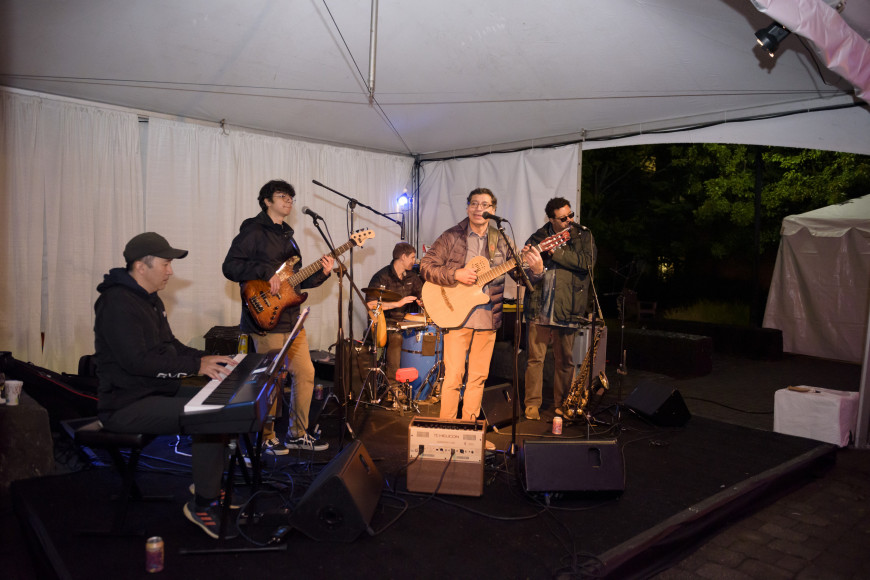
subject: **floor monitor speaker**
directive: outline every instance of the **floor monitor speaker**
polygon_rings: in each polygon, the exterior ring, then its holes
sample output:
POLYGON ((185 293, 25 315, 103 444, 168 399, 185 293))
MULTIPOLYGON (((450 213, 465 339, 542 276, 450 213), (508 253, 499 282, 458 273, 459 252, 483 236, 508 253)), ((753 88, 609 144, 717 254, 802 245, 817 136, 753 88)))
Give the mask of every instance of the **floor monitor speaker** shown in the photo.
POLYGON ((489 425, 499 427, 512 422, 513 416, 513 389, 511 383, 505 383, 486 387, 483 392, 481 403, 481 407, 483 415, 489 425))
POLYGON ((657 425, 664 426, 683 426, 689 419, 691 415, 679 391, 671 386, 650 381, 641 381, 625 400, 625 405, 657 425))
POLYGON ((523 441, 521 453, 521 464, 524 472, 526 490, 536 492, 590 492, 621 493, 625 487, 624 465, 621 451, 615 440, 594 441, 538 439, 523 441))
POLYGON ((314 540, 352 542, 368 527, 380 497, 384 482, 382 477, 361 441, 355 440, 328 464, 317 476, 291 515, 291 524, 314 540))

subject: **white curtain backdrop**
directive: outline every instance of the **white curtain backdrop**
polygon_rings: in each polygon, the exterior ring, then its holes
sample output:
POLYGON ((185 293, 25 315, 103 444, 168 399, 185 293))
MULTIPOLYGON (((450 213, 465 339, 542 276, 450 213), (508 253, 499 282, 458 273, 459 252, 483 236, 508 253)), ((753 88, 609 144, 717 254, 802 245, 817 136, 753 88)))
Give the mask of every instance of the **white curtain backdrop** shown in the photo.
MULTIPOLYGON (((190 250, 188 258, 174 262, 175 275, 162 295, 175 335, 185 343, 202 348, 205 334, 211 327, 238 325, 241 306, 237 285, 223 278, 221 264, 242 221, 260 212, 257 196, 262 185, 272 179, 283 179, 293 184, 297 192, 294 210, 288 220, 302 251, 303 265, 312 264, 329 249, 302 208, 308 206, 323 217, 337 248, 350 238, 349 219, 345 199, 312 183, 314 179, 384 213, 395 211, 395 198, 408 184, 414 160, 410 158, 309 143, 236 131, 230 131, 153 118, 148 124, 145 218, 146 229, 164 234, 172 245, 190 250)), ((353 230, 371 229, 376 236, 353 251, 354 281, 362 289, 374 272, 391 261, 392 248, 399 239, 399 227, 362 207, 356 207, 353 230)), ((311 348, 325 350, 337 340, 339 292, 336 275, 319 288, 311 290, 304 305, 313 307, 306 328, 311 348)), ((362 302, 354 295, 354 336, 359 339, 365 329, 362 302)), ((349 286, 345 281, 342 307, 346 331, 349 286)), ((350 264, 350 252, 343 255, 346 264, 350 264)))
MULTIPOLYGON (((506 234, 514 236, 517 244, 521 246, 530 235, 546 222, 545 205, 552 197, 564 197, 570 201, 573 209, 577 212, 578 180, 578 146, 572 145, 558 148, 532 150, 452 160, 427 162, 422 165, 422 179, 420 189, 420 221, 419 225, 420 257, 424 246, 429 247, 442 232, 467 217, 466 200, 469 192, 478 187, 487 187, 497 196, 498 206, 492 213, 509 220, 512 227, 505 225, 506 234)), ((505 293, 509 297, 515 296, 515 287, 510 281, 505 293)))
POLYGON ((2 209, 3 251, 2 284, 0 288, 0 348, 11 351, 16 358, 56 370, 75 371, 79 356, 93 352, 93 304, 96 298, 96 285, 110 265, 117 262, 126 240, 142 229, 142 181, 137 114, 2 92, 0 179, 2 209), (41 343, 41 332, 45 333, 44 350, 41 343))
MULTIPOLYGON (((11 351, 15 358, 62 372, 76 372, 78 357, 93 352, 93 305, 97 297, 96 286, 111 267, 123 267, 123 247, 132 236, 144 231, 158 231, 174 245, 191 251, 187 258, 174 262, 175 275, 162 295, 175 334, 184 343, 203 348, 205 333, 214 326, 238 325, 241 307, 237 286, 226 280, 220 271, 224 256, 242 221, 260 211, 256 198, 260 187, 270 179, 286 179, 297 188, 297 205, 289 220, 302 250, 304 266, 316 261, 329 250, 301 208, 308 205, 325 219, 336 247, 351 237, 345 199, 312 183, 313 178, 380 212, 394 212, 396 196, 408 187, 414 159, 397 156, 204 127, 196 124, 152 118, 149 123, 140 123, 136 113, 0 91, 0 215, 3 239, 0 293, 0 349, 11 351)), ((353 230, 370 228, 376 235, 353 252, 354 281, 362 289, 374 272, 390 261, 393 246, 399 239, 399 226, 359 205, 353 213, 353 230)), ((306 328, 312 348, 325 350, 336 341, 339 306, 337 277, 311 292, 305 304, 313 307, 306 328)), ((353 337, 362 338, 366 318, 360 300, 354 295, 353 337)), ((347 330, 349 285, 345 281, 342 312, 347 330)))

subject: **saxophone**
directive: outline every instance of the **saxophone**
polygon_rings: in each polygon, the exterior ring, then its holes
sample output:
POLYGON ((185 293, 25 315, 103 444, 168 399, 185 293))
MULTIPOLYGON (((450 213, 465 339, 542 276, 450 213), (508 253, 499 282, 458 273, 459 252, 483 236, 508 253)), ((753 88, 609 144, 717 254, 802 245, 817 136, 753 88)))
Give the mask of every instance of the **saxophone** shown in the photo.
POLYGON ((603 370, 599 372, 597 377, 593 379, 590 387, 589 377, 604 329, 603 325, 595 329, 592 348, 585 356, 580 369, 573 380, 567 396, 561 408, 563 415, 570 420, 575 420, 584 415, 591 395, 597 390, 600 395, 609 388, 609 382, 603 370))

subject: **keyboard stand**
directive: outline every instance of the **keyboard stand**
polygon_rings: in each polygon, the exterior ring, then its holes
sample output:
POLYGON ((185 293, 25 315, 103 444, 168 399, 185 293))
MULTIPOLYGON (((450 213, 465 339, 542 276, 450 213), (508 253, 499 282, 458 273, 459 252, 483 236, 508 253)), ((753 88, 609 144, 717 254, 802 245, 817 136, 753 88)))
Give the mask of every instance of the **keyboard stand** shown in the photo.
MULTIPOLYGON (((236 466, 240 466, 246 482, 252 484, 252 491, 251 500, 245 507, 248 513, 248 522, 252 521, 255 510, 255 500, 259 486, 262 482, 260 450, 262 442, 262 430, 256 434, 256 447, 252 448, 250 434, 244 432, 241 436, 251 458, 251 470, 253 474, 253 480, 251 480, 244 463, 244 458, 238 443, 238 436, 233 437, 228 444, 231 454, 224 488, 225 492, 224 499, 221 505, 221 525, 218 539, 219 543, 225 541, 226 529, 230 518, 233 492, 233 483, 236 466)), ((238 548, 221 547, 205 549, 191 549, 183 548, 179 549, 179 554, 188 555, 286 551, 289 546, 285 543, 275 545, 242 547, 238 548)))

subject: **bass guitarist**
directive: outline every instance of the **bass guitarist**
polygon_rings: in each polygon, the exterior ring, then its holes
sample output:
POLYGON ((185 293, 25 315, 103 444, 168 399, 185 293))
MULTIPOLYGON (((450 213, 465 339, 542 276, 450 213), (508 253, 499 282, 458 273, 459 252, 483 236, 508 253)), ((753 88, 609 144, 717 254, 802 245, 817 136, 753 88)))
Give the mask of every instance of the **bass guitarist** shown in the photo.
MULTIPOLYGON (((489 302, 474 307, 461 326, 444 330, 444 358, 445 370, 440 413, 441 418, 457 418, 463 377, 467 370, 462 415, 462 420, 474 420, 479 417, 484 384, 488 374, 495 341, 496 330, 501 326, 504 285, 504 276, 499 276, 482 289, 489 297, 489 302)), ((482 214, 496 211, 497 198, 490 189, 476 188, 467 197, 467 218, 440 235, 421 261, 421 276, 425 281, 442 286, 471 285, 477 281, 478 271, 465 265, 475 257, 484 256, 492 267, 501 264, 508 259, 508 249, 498 232, 482 214)), ((525 263, 531 271, 530 278, 534 284, 543 273, 543 262, 536 248, 524 248, 522 254, 525 263)), ((487 448, 495 448, 488 441, 487 448)))
MULTIPOLYGON (((256 216, 242 222, 239 233, 233 240, 221 269, 227 279, 241 284, 253 280, 268 280, 272 295, 278 295, 282 280, 276 272, 290 258, 298 258, 293 267, 295 271, 302 268, 300 250, 293 237, 294 230, 284 221, 291 213, 296 192, 292 185, 283 180, 274 180, 267 183, 259 190, 258 201, 262 211, 256 216)), ((314 439, 307 431, 309 410, 313 393, 315 369, 311 360, 306 335, 303 328, 287 352, 287 365, 291 380, 291 409, 284 413, 289 423, 286 440, 277 434, 273 423, 264 428, 264 452, 279 455, 289 454, 289 449, 320 451, 327 449, 329 444, 314 439)), ((267 332, 260 328, 247 308, 243 304, 241 319, 241 331, 250 335, 259 354, 282 347, 301 312, 298 304, 282 310, 276 324, 267 332)), ((300 283, 301 288, 312 288, 321 285, 330 275, 334 262, 331 253, 320 258, 321 268, 300 283)), ((274 416, 278 408, 272 408, 269 413, 274 416)), ((276 398, 276 403, 284 400, 284 396, 276 398)))

